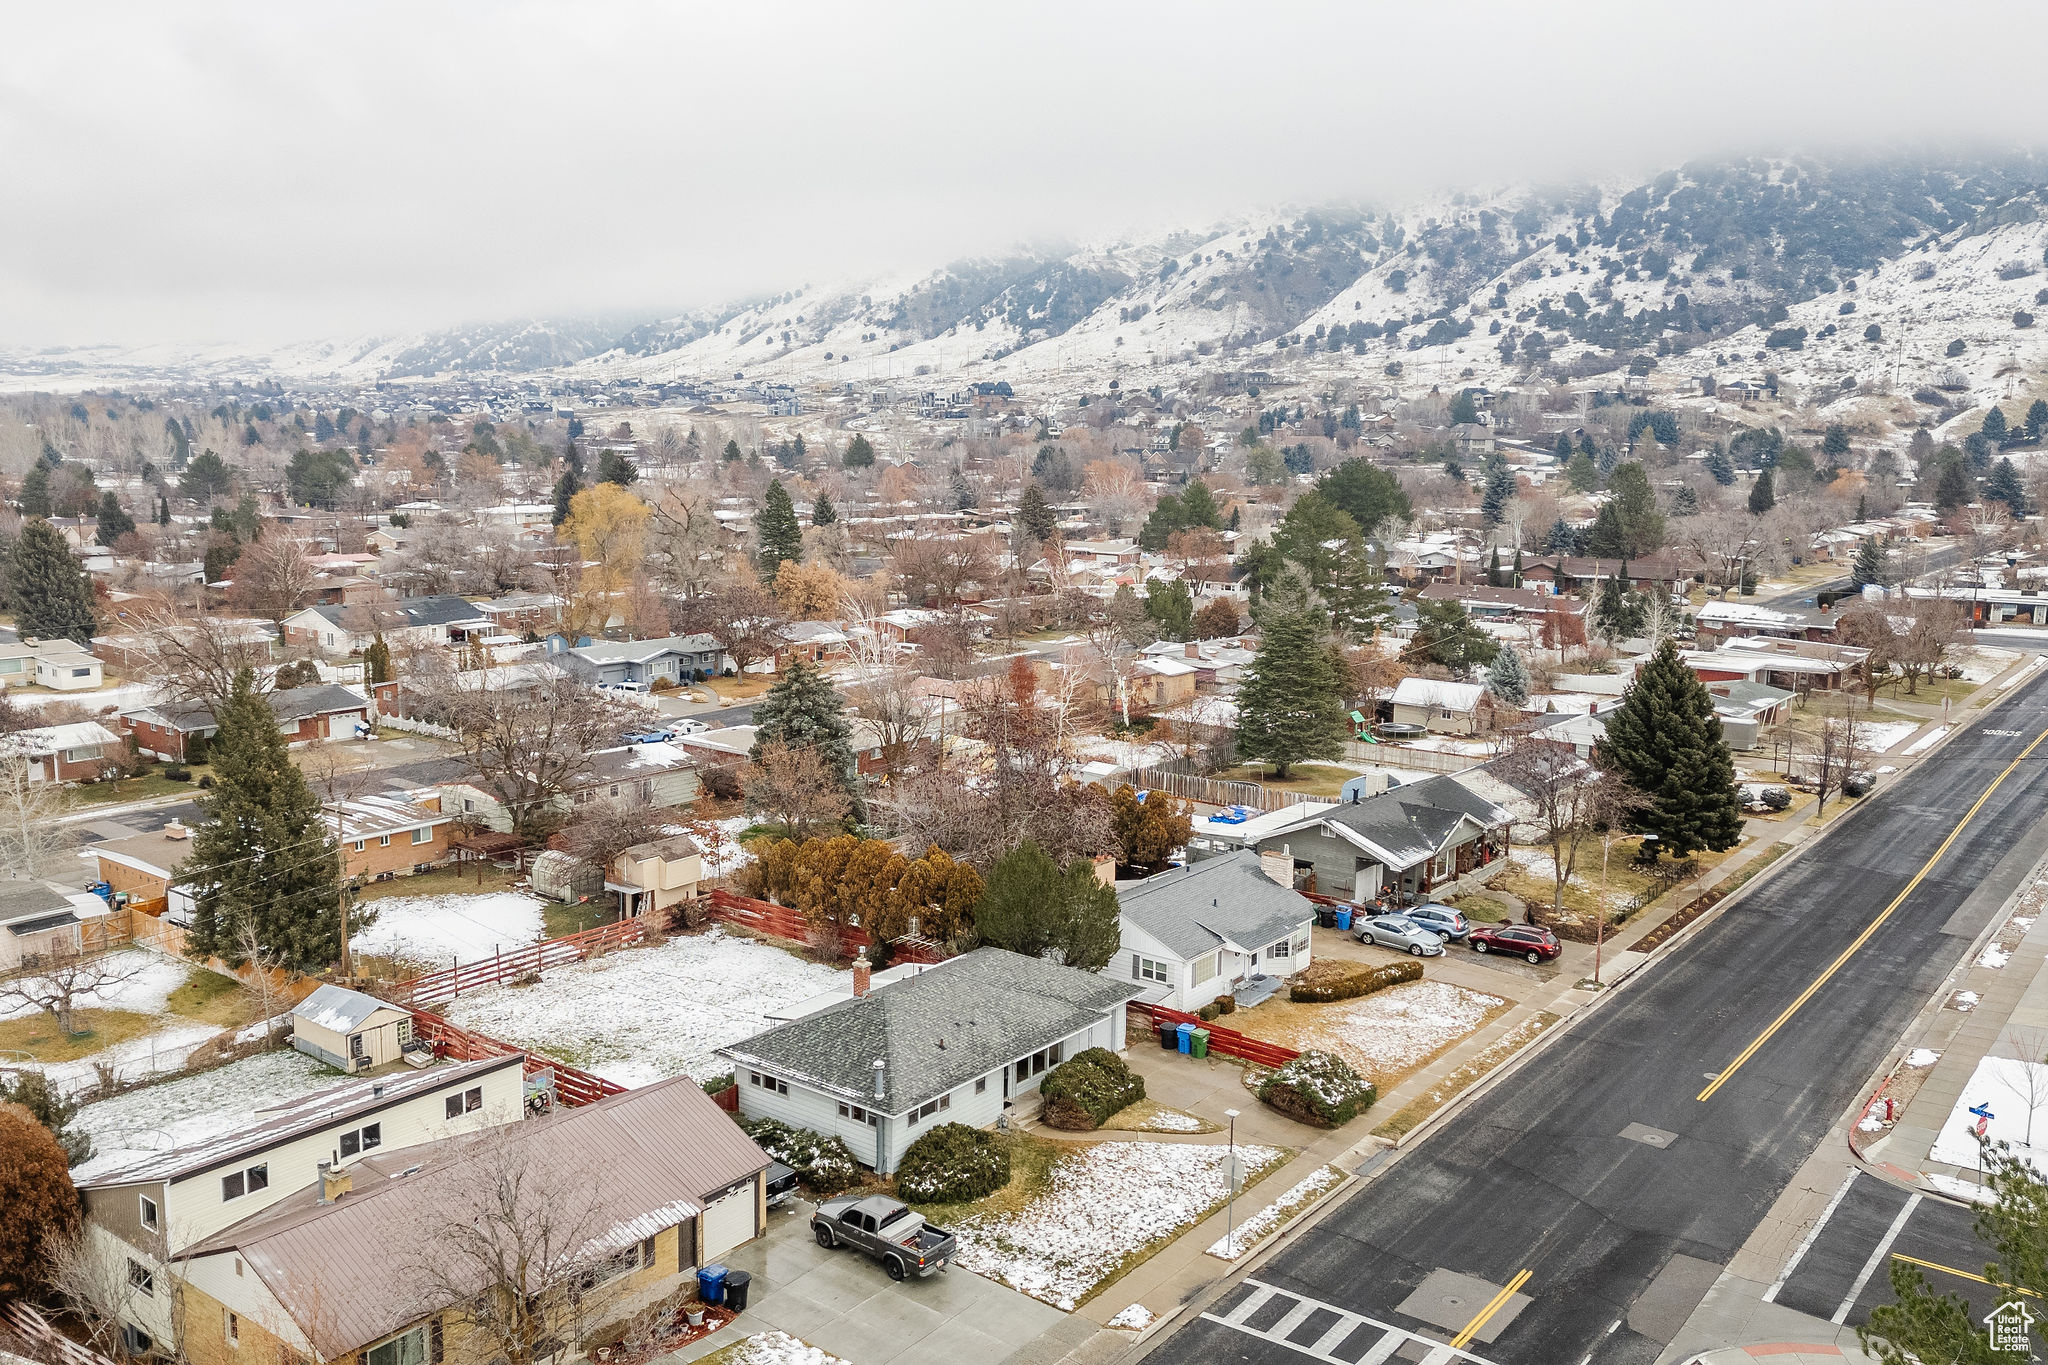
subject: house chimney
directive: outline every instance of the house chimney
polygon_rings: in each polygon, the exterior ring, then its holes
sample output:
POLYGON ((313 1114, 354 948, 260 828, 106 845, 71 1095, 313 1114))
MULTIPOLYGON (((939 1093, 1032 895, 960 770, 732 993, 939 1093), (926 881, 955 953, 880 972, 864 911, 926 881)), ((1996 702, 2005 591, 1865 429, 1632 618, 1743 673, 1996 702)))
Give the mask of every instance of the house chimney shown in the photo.
POLYGON ((872 1063, 873 1077, 873 1097, 879 1100, 886 1098, 886 1088, 885 1084, 886 1068, 885 1060, 877 1059, 872 1063))
POLYGON ((1259 854, 1261 870, 1270 879, 1280 885, 1292 889, 1293 885, 1293 859, 1285 852, 1267 850, 1259 854))
POLYGON ((1187 642, 1184 648, 1184 656, 1189 659, 1200 659, 1199 645, 1195 642, 1187 642))
POLYGON ((180 821, 173 819, 165 825, 162 832, 165 838, 172 840, 184 840, 188 838, 190 833, 189 828, 180 821))
POLYGON ((334 1161, 322 1161, 317 1164, 321 1183, 320 1204, 331 1204, 336 1202, 352 1191, 352 1174, 349 1170, 341 1168, 334 1161))
POLYGON ((863 998, 869 994, 871 987, 871 965, 863 949, 853 964, 853 994, 855 998, 863 998))

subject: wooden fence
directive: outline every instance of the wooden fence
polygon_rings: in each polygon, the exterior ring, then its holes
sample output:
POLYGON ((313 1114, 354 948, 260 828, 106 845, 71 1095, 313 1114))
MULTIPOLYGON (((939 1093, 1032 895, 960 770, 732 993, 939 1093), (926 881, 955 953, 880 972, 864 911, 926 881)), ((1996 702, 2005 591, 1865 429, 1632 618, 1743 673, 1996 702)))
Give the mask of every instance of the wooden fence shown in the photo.
MULTIPOLYGON (((800 909, 740 895, 721 888, 712 888, 701 903, 705 914, 711 919, 755 932, 807 944, 813 937, 812 929, 800 909)), ((907 962, 938 963, 950 956, 941 944, 919 937, 905 937, 891 941, 891 960, 897 963, 907 962)), ((873 939, 859 927, 847 926, 840 928, 840 946, 848 954, 873 947, 873 939)))
POLYGON ((70 1339, 51 1326, 41 1313, 25 1301, 17 1299, 5 1306, 5 1321, 28 1342, 47 1351, 64 1365, 114 1365, 108 1358, 70 1339))
POLYGON ((433 972, 374 992, 394 1003, 411 1006, 455 999, 461 992, 531 975, 551 966, 580 961, 611 950, 638 945, 648 937, 643 920, 632 918, 433 972))
POLYGON ((463 1061, 524 1054, 523 1072, 527 1077, 552 1074, 557 1097, 563 1105, 573 1107, 588 1104, 612 1094, 624 1093, 626 1087, 531 1051, 463 1028, 438 1015, 415 1007, 412 1012, 414 1037, 433 1044, 440 1055, 463 1061))
POLYGON ((1345 747, 1346 761, 1371 765, 1452 774, 1464 772, 1489 761, 1487 757, 1410 747, 1388 742, 1372 744, 1349 740, 1345 747))
POLYGON ((1130 782, 1135 787, 1160 791, 1177 798, 1217 806, 1243 805, 1265 811, 1276 811, 1300 803, 1327 799, 1252 782, 1212 778, 1155 768, 1138 768, 1131 773, 1130 782))
POLYGON ((1251 1037, 1240 1032, 1202 1021, 1197 1015, 1133 1001, 1126 1006, 1130 1014, 1142 1019, 1147 1030, 1156 1036, 1157 1025, 1189 1023, 1209 1031, 1208 1048, 1210 1052, 1239 1058, 1264 1067, 1277 1068, 1301 1056, 1297 1050, 1251 1037))

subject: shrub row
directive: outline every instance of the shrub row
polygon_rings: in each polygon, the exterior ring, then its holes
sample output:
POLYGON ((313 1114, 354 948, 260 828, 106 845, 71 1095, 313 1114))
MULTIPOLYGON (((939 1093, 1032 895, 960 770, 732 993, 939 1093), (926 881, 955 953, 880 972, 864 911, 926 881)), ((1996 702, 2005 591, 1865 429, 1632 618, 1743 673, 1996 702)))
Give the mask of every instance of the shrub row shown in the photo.
POLYGON ((1293 979, 1289 997, 1293 1002, 1322 1003, 1364 996, 1398 984, 1419 980, 1425 975, 1419 962, 1406 960, 1379 965, 1323 957, 1314 961, 1293 979))
POLYGON ((1007 1185, 1011 1175, 1010 1149, 992 1133, 958 1123, 946 1123, 933 1128, 911 1144, 900 1159, 896 1174, 898 1195, 906 1201, 925 1204, 955 1204, 981 1198, 1007 1185))
POLYGON ((1259 1098, 1285 1116, 1318 1127, 1338 1127, 1356 1117, 1376 1100, 1376 1087, 1362 1079, 1346 1062, 1329 1052, 1309 1050, 1269 1075, 1260 1085, 1259 1098))
POLYGON ((1116 1113, 1145 1096, 1144 1079, 1132 1071, 1120 1056, 1101 1048, 1089 1048, 1051 1070, 1040 1084, 1040 1094, 1043 1102, 1042 1119, 1048 1126, 1071 1131, 1094 1130, 1116 1113))
POLYGON ((796 1128, 773 1119, 750 1119, 735 1115, 740 1127, 772 1158, 790 1167, 804 1186, 816 1193, 827 1195, 838 1193, 858 1182, 862 1169, 842 1140, 809 1130, 796 1128))

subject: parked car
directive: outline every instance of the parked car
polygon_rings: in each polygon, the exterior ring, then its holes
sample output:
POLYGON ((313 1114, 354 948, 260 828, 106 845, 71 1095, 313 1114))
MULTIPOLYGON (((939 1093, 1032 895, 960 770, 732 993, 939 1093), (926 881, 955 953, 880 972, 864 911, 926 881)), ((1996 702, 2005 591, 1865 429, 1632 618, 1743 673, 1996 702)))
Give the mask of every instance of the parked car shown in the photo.
POLYGON ((1453 942, 1463 942, 1472 931, 1472 925, 1456 908, 1440 903, 1432 902, 1407 908, 1402 914, 1425 929, 1453 942))
POLYGON ((780 1162, 770 1161, 764 1176, 767 1207, 774 1208, 794 1198, 799 1193, 799 1180, 797 1175, 790 1167, 780 1162))
POLYGON ((667 730, 639 730, 625 733, 622 737, 624 742, 630 744, 650 744, 667 742, 670 736, 667 730))
POLYGON ((1384 914, 1369 918, 1354 929, 1354 937, 1361 943, 1405 950, 1415 956, 1435 956, 1444 953, 1444 938, 1402 915, 1384 914))
POLYGON ((900 1281, 911 1275, 922 1277, 946 1268, 957 1246, 953 1234, 930 1224, 899 1200, 879 1195, 831 1198, 820 1205, 811 1219, 815 1237, 821 1247, 851 1246, 882 1262, 890 1279, 900 1281))
POLYGON ((1524 924, 1479 925, 1472 933, 1469 940, 1471 948, 1478 953, 1498 952, 1522 956, 1531 964, 1554 959, 1563 951, 1558 937, 1548 928, 1524 924))
POLYGON ((681 719, 669 727, 668 734, 671 738, 707 733, 712 727, 707 723, 697 719, 681 719))

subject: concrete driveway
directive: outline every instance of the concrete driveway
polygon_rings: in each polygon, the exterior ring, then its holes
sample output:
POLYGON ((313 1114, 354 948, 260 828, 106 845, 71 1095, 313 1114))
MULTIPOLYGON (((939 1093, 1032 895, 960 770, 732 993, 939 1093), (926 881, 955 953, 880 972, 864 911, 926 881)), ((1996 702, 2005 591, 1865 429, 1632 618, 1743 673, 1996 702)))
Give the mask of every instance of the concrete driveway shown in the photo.
POLYGON ((857 1365, 999 1365, 1051 1365, 1100 1334, 1117 1347, 1125 1343, 1081 1315, 1071 1315, 960 1268, 895 1284, 878 1264, 851 1250, 827 1250, 816 1245, 808 1226, 812 1205, 800 1201, 770 1213, 767 1236, 729 1255, 726 1265, 752 1273, 749 1308, 726 1328, 656 1363, 693 1361, 755 1333, 778 1329, 857 1365))

